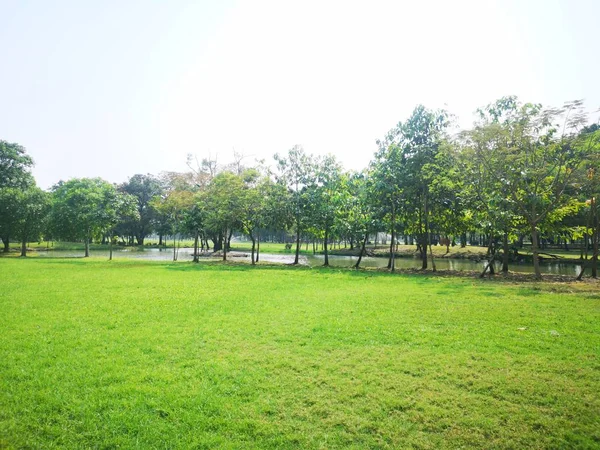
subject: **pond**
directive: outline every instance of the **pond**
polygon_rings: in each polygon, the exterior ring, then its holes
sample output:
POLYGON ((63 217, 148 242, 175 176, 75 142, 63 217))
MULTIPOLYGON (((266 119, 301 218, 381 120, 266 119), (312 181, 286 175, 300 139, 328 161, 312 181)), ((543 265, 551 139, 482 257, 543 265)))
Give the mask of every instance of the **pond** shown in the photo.
MULTIPOLYGON (((149 260, 171 261, 173 257, 173 249, 165 249, 149 248, 140 250, 136 248, 130 249, 116 248, 113 253, 113 258, 127 258, 149 260)), ((476 271, 482 270, 487 263, 483 261, 478 262, 467 259, 436 258, 436 266, 439 270, 476 271)), ((581 269, 581 265, 559 262, 544 262, 540 264, 542 273, 576 276, 581 269)), ((294 259, 294 254, 278 254, 260 253, 260 261, 274 263, 291 264, 294 259)), ((83 256, 83 251, 69 251, 57 250, 55 251, 40 251, 35 254, 41 257, 55 257, 70 258, 83 256)), ((344 256, 330 255, 329 259, 330 265, 336 267, 350 267, 356 263, 357 257, 353 256, 344 256)), ((387 258, 377 257, 362 257, 361 266, 368 268, 382 268, 387 266, 387 258)), ((300 255, 300 263, 312 267, 321 266, 324 261, 324 255, 300 255)), ((412 269, 420 267, 420 260, 413 258, 396 258, 396 269, 412 269)), ((533 273, 533 263, 511 263, 510 270, 514 272, 533 273)), ((193 253, 193 248, 179 248, 178 253, 178 261, 191 261, 193 253)), ((236 261, 250 261, 249 253, 234 252, 228 259, 236 261)), ((91 256, 109 258, 108 250, 90 251, 91 256)), ((501 267, 498 262, 495 267, 499 271, 501 267)))

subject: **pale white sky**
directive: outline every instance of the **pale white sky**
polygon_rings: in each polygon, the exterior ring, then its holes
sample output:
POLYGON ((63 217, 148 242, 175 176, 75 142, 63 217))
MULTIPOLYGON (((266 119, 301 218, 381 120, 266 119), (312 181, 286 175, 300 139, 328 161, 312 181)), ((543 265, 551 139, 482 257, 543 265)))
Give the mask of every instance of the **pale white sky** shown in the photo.
POLYGON ((376 141, 420 103, 432 108, 442 107, 459 116, 462 126, 470 125, 474 109, 505 95, 517 95, 523 100, 558 106, 567 100, 583 98, 591 109, 600 106, 600 64, 597 25, 600 9, 599 0, 539 0, 301 1, 228 1, 156 0, 54 1, 0 0, 0 138, 24 145, 37 162, 33 174, 45 189, 61 179, 98 176, 119 183, 136 173, 185 170, 186 154, 192 153, 201 158, 211 153, 224 163, 231 160, 233 148, 245 154, 270 160, 273 154, 301 143, 308 153, 333 153, 349 168, 364 168, 373 155, 376 141))

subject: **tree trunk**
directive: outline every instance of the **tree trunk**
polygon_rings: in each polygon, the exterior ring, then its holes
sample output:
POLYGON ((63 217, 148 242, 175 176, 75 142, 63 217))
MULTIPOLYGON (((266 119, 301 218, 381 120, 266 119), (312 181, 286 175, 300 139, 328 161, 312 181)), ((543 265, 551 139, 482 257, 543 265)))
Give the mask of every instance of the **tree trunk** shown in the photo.
POLYGON ((89 257, 89 239, 86 235, 85 242, 85 252, 84 257, 89 257))
POLYGON ((325 266, 325 267, 329 266, 328 251, 328 228, 326 225, 325 229, 324 242, 324 262, 323 266, 325 266))
POLYGON ((504 231, 503 238, 503 251, 502 266, 502 270, 503 274, 507 274, 509 270, 509 252, 508 233, 504 231))
POLYGON ((163 235, 161 234, 159 234, 159 241, 158 245, 161 246, 163 245, 163 235))
POLYGON ((176 247, 176 233, 174 233, 173 236, 173 261, 175 262, 177 260, 176 247))
POLYGON ((138 244, 138 245, 142 246, 144 245, 144 241, 145 237, 143 235, 139 235, 136 237, 138 244))
POLYGON ((227 251, 227 230, 225 230, 223 234, 224 244, 222 249, 223 253, 223 257, 222 259, 225 263, 226 259, 227 251))
MULTIPOLYGON (((490 255, 491 256, 495 255, 494 234, 493 228, 490 232, 487 255, 489 259, 490 255)), ((489 264, 490 275, 494 275, 495 273, 494 265, 492 263, 490 266, 489 264)))
POLYGON ((8 253, 9 251, 9 237, 7 236, 4 238, 2 238, 3 244, 4 245, 3 249, 3 253, 8 253))
POLYGON ((431 240, 429 237, 429 247, 431 259, 432 267, 432 271, 435 272, 436 272, 436 267, 434 259, 434 256, 432 250, 431 240))
POLYGON ((26 237, 24 237, 22 241, 21 249, 21 253, 20 256, 22 257, 26 257, 27 246, 26 237))
POLYGON ((299 264, 299 260, 300 242, 300 230, 299 219, 297 216, 296 231, 296 246, 294 263, 292 264, 296 265, 299 264))
POLYGON ((421 237, 420 238, 419 250, 421 254, 422 265, 421 270, 426 270, 428 267, 427 245, 427 233, 422 233, 421 237))
POLYGON ((395 205, 392 199, 391 210, 391 240, 389 249, 390 253, 388 264, 388 269, 393 272, 395 271, 395 253, 394 249, 395 227, 395 205))
POLYGON ((195 263, 199 263, 199 257, 198 253, 199 249, 199 232, 200 231, 196 230, 194 244, 194 251, 193 262, 195 263))
POLYGON ((537 230, 535 225, 531 225, 532 245, 532 252, 534 269, 535 275, 535 279, 541 280, 541 273, 538 255, 538 235, 537 230))
POLYGON ((233 232, 233 227, 229 232, 227 236, 226 245, 228 250, 232 249, 231 248, 231 240, 233 232))
POLYGON ((594 197, 591 201, 591 206, 593 210, 593 218, 592 222, 593 230, 592 238, 593 252, 591 263, 592 278, 597 278, 597 268, 599 240, 599 234, 598 225, 599 227, 598 218, 598 214, 596 200, 594 197))
POLYGON ((255 255, 255 251, 256 241, 252 233, 250 233, 250 237, 252 242, 251 257, 251 264, 254 265, 255 265, 255 261, 254 257, 255 255))
POLYGON ((357 269, 359 268, 362 258, 365 252, 366 244, 368 240, 368 232, 366 232, 365 235, 362 245, 361 251, 360 251, 358 259, 354 267, 357 269))
POLYGON ((396 220, 395 212, 395 208, 393 205, 392 210, 392 223, 391 244, 391 266, 390 270, 391 272, 395 272, 395 260, 396 254, 394 245, 396 237, 395 218, 396 220))
MULTIPOLYGON (((495 255, 493 255, 490 259, 482 272, 479 277, 480 278, 484 278, 486 272, 490 269, 493 267, 494 259, 495 259, 495 255)), ((490 270, 490 277, 494 273, 490 270)))
POLYGON ((213 245, 213 251, 215 252, 221 250, 223 247, 223 237, 222 233, 217 233, 219 234, 212 237, 213 245))
POLYGON ((260 246, 260 233, 258 233, 257 238, 257 245, 256 258, 256 262, 259 262, 260 246))

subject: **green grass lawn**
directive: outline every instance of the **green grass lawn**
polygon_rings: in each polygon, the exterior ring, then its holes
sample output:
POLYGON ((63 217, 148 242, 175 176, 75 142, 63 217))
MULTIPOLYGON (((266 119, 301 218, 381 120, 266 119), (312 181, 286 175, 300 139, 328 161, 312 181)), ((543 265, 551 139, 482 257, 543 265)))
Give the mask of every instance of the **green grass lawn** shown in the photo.
POLYGON ((476 279, 397 275, 373 272, 209 263, 159 263, 140 261, 62 260, 0 258, 0 448, 518 448, 600 448, 600 295, 597 284, 514 284, 476 279))

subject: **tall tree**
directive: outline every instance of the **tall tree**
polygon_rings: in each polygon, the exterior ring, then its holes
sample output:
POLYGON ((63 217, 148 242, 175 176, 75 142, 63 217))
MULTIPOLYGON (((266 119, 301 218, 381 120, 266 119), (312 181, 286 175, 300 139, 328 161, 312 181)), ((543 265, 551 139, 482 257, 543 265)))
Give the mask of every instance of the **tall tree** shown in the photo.
POLYGON ((592 249, 592 256, 589 262, 584 260, 578 279, 581 279, 588 263, 591 269, 591 276, 596 279, 598 275, 598 258, 600 234, 600 209, 598 205, 598 201, 600 197, 600 126, 594 124, 583 129, 579 137, 577 144, 583 148, 586 155, 578 175, 579 181, 580 193, 583 197, 587 219, 584 224, 584 245, 586 246, 585 253, 587 256, 587 242, 591 239, 592 249))
POLYGON ((310 181, 311 184, 307 186, 307 195, 312 206, 311 211, 313 225, 322 233, 324 253, 324 266, 329 266, 328 244, 335 221, 336 217, 339 213, 339 208, 342 206, 344 194, 347 192, 342 181, 342 167, 332 155, 328 155, 322 158, 318 158, 315 167, 315 176, 310 181))
POLYGON ((502 178, 516 211, 528 225, 531 234, 533 263, 536 278, 541 278, 539 259, 539 231, 550 223, 563 217, 573 206, 574 198, 566 194, 574 174, 584 157, 583 149, 576 144, 579 131, 585 123, 586 115, 583 110, 582 101, 567 102, 562 108, 544 108, 540 105, 532 104, 522 104, 515 99, 508 104, 502 99, 498 102, 503 107, 498 115, 498 109, 493 104, 488 110, 492 125, 499 124, 506 130, 509 139, 498 148, 499 164, 505 168, 502 178))
POLYGON ((378 141, 379 149, 372 167, 376 188, 384 200, 381 204, 388 205, 386 213, 389 218, 391 237, 389 269, 394 270, 394 247, 397 237, 397 223, 399 216, 402 216, 406 231, 416 234, 422 261, 422 269, 427 269, 427 247, 431 245, 431 213, 433 200, 431 190, 431 185, 436 174, 435 165, 440 146, 445 138, 444 132, 448 124, 448 115, 444 110, 432 111, 419 104, 405 122, 401 122, 389 132, 384 140, 378 141))
POLYGON ((17 198, 21 198, 21 191, 35 184, 30 171, 33 165, 33 160, 26 152, 25 148, 18 144, 0 140, 0 238, 4 245, 3 252, 9 252, 9 242, 14 235, 15 229, 19 220, 18 203, 17 198))
POLYGON ((299 264, 299 259, 301 233, 307 225, 310 218, 308 213, 311 205, 307 195, 306 188, 314 174, 314 167, 310 157, 306 154, 301 146, 297 145, 288 151, 286 156, 276 154, 275 159, 278 164, 279 180, 287 186, 291 194, 292 206, 294 217, 294 221, 296 236, 296 244, 294 264, 299 264))

